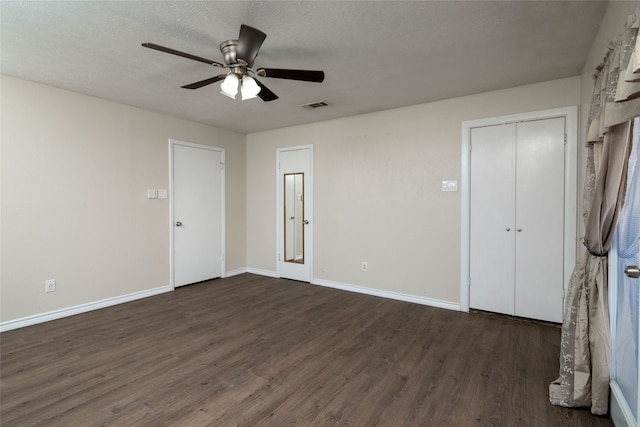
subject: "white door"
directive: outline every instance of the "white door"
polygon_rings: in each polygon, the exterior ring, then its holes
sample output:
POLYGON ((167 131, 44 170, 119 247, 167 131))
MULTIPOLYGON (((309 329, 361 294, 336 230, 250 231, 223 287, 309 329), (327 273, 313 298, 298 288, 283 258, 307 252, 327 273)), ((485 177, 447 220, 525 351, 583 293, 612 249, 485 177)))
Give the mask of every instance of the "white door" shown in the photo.
POLYGON ((172 173, 172 240, 173 282, 176 287, 222 276, 224 259, 223 254, 224 243, 223 234, 223 198, 224 150, 214 147, 170 141, 172 173))
POLYGON ((612 369, 611 376, 612 404, 611 413, 616 425, 640 426, 639 413, 640 398, 639 387, 640 357, 639 352, 640 333, 639 329, 640 283, 637 273, 640 262, 640 172, 638 138, 640 121, 636 120, 634 128, 634 143, 629 162, 628 186, 625 201, 618 222, 615 241, 611 253, 610 278, 612 333, 612 369))
POLYGON ((475 128, 471 129, 470 198, 470 255, 469 262, 470 284, 470 307, 500 313, 556 322, 562 322, 563 283, 564 279, 564 212, 565 118, 551 118, 475 128))
POLYGON ((514 146, 515 124, 475 128, 471 130, 472 149, 470 206, 471 211, 470 222, 470 304, 472 308, 504 314, 514 315, 514 290, 515 206, 515 185, 514 146))
POLYGON ((278 276, 307 282, 311 282, 312 276, 312 226, 313 199, 312 170, 312 146, 305 146, 301 147, 293 147, 277 150, 278 164, 277 182, 278 194, 277 206, 278 258, 278 276))
POLYGON ((558 323, 562 323, 564 267, 564 183, 565 147, 564 143, 565 123, 564 117, 518 123, 516 129, 516 199, 515 306, 516 316, 545 320, 558 323))

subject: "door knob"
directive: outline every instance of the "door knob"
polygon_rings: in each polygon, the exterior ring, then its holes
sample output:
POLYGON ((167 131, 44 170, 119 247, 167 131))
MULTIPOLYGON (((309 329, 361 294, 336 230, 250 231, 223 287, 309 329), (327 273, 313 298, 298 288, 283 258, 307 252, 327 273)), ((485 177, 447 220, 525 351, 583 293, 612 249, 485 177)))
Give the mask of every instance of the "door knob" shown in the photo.
POLYGON ((174 224, 178 227, 181 227, 182 226, 182 222, 178 221, 174 224))
POLYGON ((522 230, 523 229, 519 228, 518 227, 517 232, 522 232, 522 230))
POLYGON ((510 231, 512 229, 510 227, 506 227, 506 231, 510 231))
POLYGON ((303 222, 306 226, 307 224, 308 226, 309 222, 308 220, 304 220, 303 222))
POLYGON ((640 268, 637 266, 627 266, 624 271, 625 274, 630 278, 636 278, 636 279, 640 277, 640 268))

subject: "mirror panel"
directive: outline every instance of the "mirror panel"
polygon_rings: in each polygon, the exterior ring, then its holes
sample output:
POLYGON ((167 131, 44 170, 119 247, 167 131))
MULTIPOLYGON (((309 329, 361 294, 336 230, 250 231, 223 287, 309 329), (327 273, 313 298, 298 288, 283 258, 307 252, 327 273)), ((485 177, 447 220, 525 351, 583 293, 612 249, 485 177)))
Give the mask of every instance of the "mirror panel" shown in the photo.
POLYGON ((304 264, 304 173, 284 174, 284 242, 285 246, 284 251, 284 261, 304 264))

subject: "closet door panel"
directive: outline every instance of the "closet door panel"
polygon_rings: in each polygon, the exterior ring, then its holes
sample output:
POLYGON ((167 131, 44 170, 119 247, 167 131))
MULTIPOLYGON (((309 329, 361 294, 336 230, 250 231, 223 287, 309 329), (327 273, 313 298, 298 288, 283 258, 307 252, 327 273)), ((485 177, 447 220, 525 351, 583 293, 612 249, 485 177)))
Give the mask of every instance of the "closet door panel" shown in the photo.
POLYGON ((565 125, 565 118, 550 119, 521 122, 516 125, 516 211, 515 292, 515 314, 519 316, 556 322, 562 322, 564 263, 564 181, 565 147, 564 141, 565 125))
POLYGON ((514 140, 515 124, 472 128, 470 212, 470 308, 513 315, 514 311, 514 190, 514 140))

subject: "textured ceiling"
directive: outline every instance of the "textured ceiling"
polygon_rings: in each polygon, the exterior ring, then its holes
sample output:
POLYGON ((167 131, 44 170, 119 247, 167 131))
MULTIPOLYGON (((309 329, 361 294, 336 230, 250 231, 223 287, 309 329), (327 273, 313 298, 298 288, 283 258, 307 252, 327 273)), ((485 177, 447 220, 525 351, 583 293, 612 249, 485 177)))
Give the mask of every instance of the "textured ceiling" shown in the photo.
POLYGON ((606 8, 606 2, 588 1, 307 1, 302 2, 286 1, 94 1, 78 2, 56 1, 1 1, 0 6, 0 70, 3 74, 181 117, 235 131, 247 133, 416 104, 565 77, 579 75, 606 8), (236 37, 242 23, 261 29, 268 35, 253 67, 324 69, 327 78, 321 84, 264 78, 260 80, 281 98, 268 104, 258 99, 237 102, 219 94, 219 83, 196 90, 180 89, 184 85, 220 74, 220 70, 202 63, 141 47, 142 42, 151 42, 222 62, 219 43, 236 37), (299 105, 325 99, 331 106, 309 111, 299 105))

